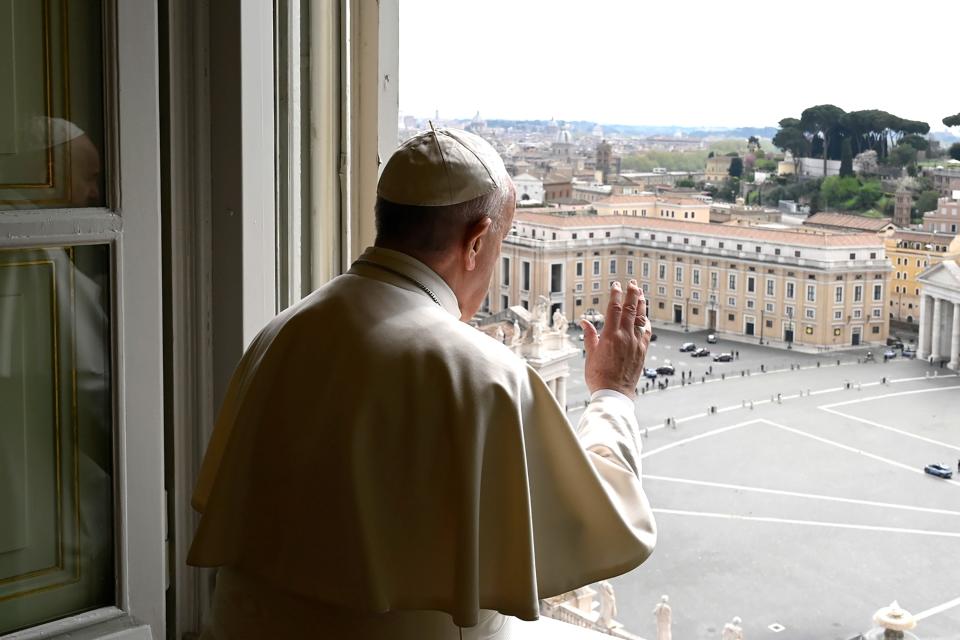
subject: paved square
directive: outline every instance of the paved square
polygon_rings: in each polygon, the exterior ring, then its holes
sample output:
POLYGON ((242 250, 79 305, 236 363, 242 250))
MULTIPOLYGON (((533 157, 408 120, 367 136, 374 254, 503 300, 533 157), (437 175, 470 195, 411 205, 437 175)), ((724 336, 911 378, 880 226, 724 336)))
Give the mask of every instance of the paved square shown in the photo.
MULTIPOLYGON (((641 425, 647 427, 643 458, 644 483, 658 520, 660 539, 652 559, 635 571, 612 580, 617 592, 618 617, 631 633, 656 638, 652 609, 662 593, 671 596, 675 639, 718 638, 724 623, 739 614, 747 638, 847 640, 870 628, 873 611, 895 600, 922 618, 916 631, 924 639, 960 637, 960 473, 948 482, 923 473, 923 465, 940 461, 956 470, 960 451, 960 378, 915 361, 862 362, 863 351, 827 356, 791 354, 749 345, 739 360, 725 365, 730 375, 718 380, 719 366, 708 375, 708 363, 695 362, 694 384, 680 385, 677 375, 666 391, 646 391, 636 402, 641 425), (666 417, 675 419, 676 428, 665 426, 666 417)), ((578 405, 571 399, 571 420, 578 418, 578 405)), ((666 353, 670 335, 657 347, 666 353)))

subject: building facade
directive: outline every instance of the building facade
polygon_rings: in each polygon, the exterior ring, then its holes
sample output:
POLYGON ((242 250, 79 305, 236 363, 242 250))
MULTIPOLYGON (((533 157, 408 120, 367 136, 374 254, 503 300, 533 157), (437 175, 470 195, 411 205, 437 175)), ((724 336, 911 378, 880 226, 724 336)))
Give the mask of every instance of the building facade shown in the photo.
MULTIPOLYGON (((933 363, 940 363, 956 371, 960 371, 960 265, 955 257, 929 268, 919 276, 921 287, 921 306, 918 357, 926 359, 933 363)), ((960 239, 955 244, 956 252, 952 255, 960 255, 960 239)))
POLYGON ((504 240, 503 253, 492 278, 488 301, 492 313, 516 304, 529 308, 542 295, 549 299, 552 311, 559 308, 571 321, 577 321, 589 310, 604 311, 611 282, 636 278, 646 293, 653 321, 695 330, 706 329, 767 341, 830 349, 866 343, 884 343, 890 324, 885 310, 890 269, 881 237, 871 233, 836 233, 824 230, 781 230, 712 224, 637 216, 556 216, 518 212, 512 233, 504 240))
POLYGON ((683 220, 706 223, 710 221, 710 205, 700 199, 679 197, 659 196, 647 193, 642 195, 616 195, 594 202, 594 208, 599 216, 621 216, 658 218, 683 220))
POLYGON ((924 212, 923 223, 923 230, 930 232, 935 232, 953 234, 960 233, 960 200, 944 197, 938 199, 937 209, 929 212, 924 212))
POLYGON ((722 182, 729 177, 729 170, 732 159, 731 156, 722 155, 708 158, 706 164, 704 178, 706 182, 715 183, 722 182))
POLYGON ((920 313, 921 285, 918 279, 919 275, 933 265, 939 264, 947 253, 952 237, 934 233, 903 230, 896 230, 885 236, 886 254, 894 271, 888 289, 888 311, 891 320, 913 324, 919 321, 920 313))

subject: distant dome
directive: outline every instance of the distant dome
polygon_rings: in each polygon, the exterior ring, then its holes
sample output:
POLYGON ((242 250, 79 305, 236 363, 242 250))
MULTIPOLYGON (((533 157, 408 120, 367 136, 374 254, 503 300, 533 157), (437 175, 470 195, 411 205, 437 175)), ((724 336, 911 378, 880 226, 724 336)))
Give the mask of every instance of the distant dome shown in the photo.
POLYGON ((559 144, 572 144, 572 137, 569 130, 567 128, 563 128, 558 131, 556 137, 555 142, 559 144))

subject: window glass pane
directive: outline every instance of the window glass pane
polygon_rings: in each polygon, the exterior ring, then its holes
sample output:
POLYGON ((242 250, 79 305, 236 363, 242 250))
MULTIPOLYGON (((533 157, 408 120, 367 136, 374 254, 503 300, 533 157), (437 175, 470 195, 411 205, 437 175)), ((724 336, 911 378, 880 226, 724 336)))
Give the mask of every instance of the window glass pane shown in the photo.
POLYGON ((104 206, 104 145, 103 70, 101 7, 99 0, 35 1, 0 0, 0 210, 104 206))
POLYGON ((112 425, 109 290, 109 250, 106 244, 57 248, 0 250, 0 408, 0 592, 0 634, 116 602, 114 581, 112 425))

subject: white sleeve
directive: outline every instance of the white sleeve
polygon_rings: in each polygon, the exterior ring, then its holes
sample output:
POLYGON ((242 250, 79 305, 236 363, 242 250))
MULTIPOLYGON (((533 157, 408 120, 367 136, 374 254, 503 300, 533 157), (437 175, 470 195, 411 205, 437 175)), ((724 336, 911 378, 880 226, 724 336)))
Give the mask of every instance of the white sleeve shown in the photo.
POLYGON ((635 414, 634 404, 626 395, 613 390, 603 389, 594 392, 579 422, 577 430, 581 444, 586 451, 603 457, 632 472, 639 481, 640 475, 640 459, 641 445, 638 437, 639 427, 635 414))

